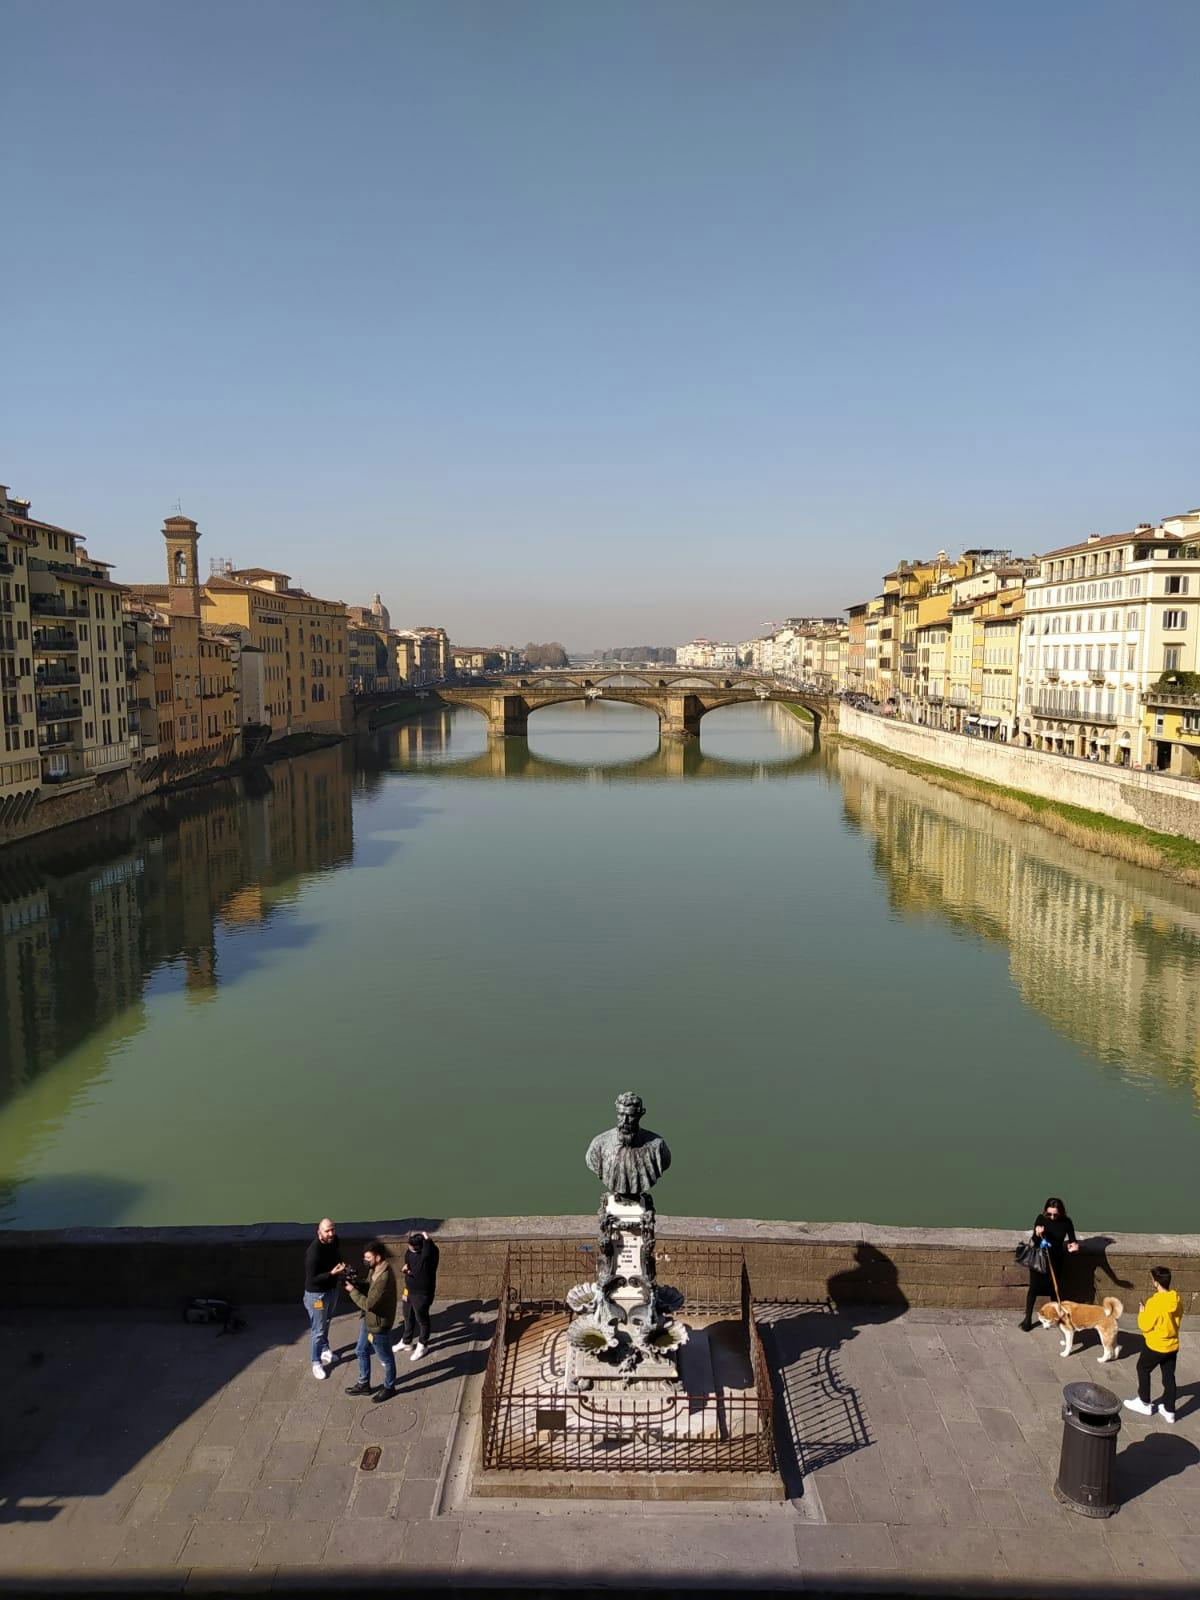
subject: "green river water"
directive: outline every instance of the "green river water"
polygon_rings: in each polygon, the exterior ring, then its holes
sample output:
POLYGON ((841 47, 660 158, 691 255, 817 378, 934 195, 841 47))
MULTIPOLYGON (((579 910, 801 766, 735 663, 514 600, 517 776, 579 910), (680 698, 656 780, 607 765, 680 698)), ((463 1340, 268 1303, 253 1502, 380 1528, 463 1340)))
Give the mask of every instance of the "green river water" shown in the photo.
POLYGON ((1050 1191, 1064 1194, 1082 1230, 1193 1230, 1200 1135, 1200 894, 1091 854, 848 750, 813 750, 806 728, 781 707, 733 707, 706 717, 700 747, 659 749, 656 718, 632 706, 560 705, 533 717, 529 740, 488 744, 481 717, 436 709, 364 740, 57 833, 0 856, 0 1221, 11 1227, 590 1212, 598 1195, 582 1154, 623 1088, 637 1088, 675 1160, 655 1194, 663 1213, 1019 1228, 1050 1191))

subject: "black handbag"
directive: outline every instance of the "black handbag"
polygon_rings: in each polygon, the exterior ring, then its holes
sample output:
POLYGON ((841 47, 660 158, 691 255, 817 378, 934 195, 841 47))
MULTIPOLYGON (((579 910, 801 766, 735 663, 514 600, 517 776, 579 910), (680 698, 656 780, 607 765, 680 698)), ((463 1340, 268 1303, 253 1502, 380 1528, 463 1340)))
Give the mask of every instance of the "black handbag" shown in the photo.
POLYGON ((1014 1250, 1014 1259, 1017 1264, 1031 1271, 1038 1272, 1044 1274, 1046 1270, 1045 1253, 1032 1237, 1018 1242, 1014 1250))

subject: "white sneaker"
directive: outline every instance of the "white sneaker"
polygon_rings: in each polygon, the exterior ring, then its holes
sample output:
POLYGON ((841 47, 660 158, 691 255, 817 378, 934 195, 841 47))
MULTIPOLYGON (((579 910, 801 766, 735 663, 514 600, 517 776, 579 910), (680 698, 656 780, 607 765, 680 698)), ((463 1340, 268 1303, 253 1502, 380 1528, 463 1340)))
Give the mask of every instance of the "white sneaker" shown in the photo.
POLYGON ((334 1364, 335 1360, 335 1356, 331 1349, 328 1347, 321 1352, 320 1361, 323 1367, 328 1368, 334 1364))
POLYGON ((315 1379, 322 1380, 327 1379, 328 1373, 324 1365, 319 1362, 312 1363, 312 1372, 315 1379))
POLYGON ((1176 1416, 1174 1412, 1165 1410, 1160 1406, 1158 1409, 1157 1414, 1160 1420, 1170 1425, 1174 1425, 1176 1420, 1176 1416))
POLYGON ((402 1338, 393 1345, 393 1352, 397 1354, 410 1348, 407 1341, 402 1338))
POLYGON ((1153 1414, 1154 1410, 1153 1405, 1146 1403, 1135 1397, 1124 1401, 1124 1407, 1139 1414, 1149 1416, 1153 1414))
POLYGON ((410 1361, 416 1361, 424 1355, 426 1347, 422 1344, 418 1343, 414 1345, 410 1354, 410 1361))

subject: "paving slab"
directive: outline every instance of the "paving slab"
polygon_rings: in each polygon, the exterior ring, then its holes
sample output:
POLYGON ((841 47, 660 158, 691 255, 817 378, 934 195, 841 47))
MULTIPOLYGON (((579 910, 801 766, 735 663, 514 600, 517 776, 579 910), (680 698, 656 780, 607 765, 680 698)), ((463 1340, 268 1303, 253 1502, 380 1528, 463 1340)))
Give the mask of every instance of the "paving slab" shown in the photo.
MULTIPOLYGON (((107 1368, 93 1383, 97 1327, 71 1332, 52 1365, 21 1364, 21 1349, 38 1339, 38 1319, 12 1313, 0 1326, 12 1390, 0 1452, 0 1573, 28 1584, 72 1578, 93 1589, 135 1582, 188 1592, 318 1586, 345 1591, 424 1581, 435 1587, 705 1587, 1020 1596, 1048 1593, 1060 1575, 1100 1600, 1130 1593, 1184 1595, 1200 1570, 1200 1400, 1191 1375, 1200 1363, 1200 1339, 1186 1331, 1180 1369, 1186 1397, 1174 1429, 1124 1413, 1117 1467, 1120 1511, 1108 1521, 1083 1518, 1054 1500, 1064 1382, 1097 1378, 1124 1399, 1134 1392, 1138 1336, 1126 1328, 1120 1360, 1098 1369, 1087 1346, 1063 1362, 1055 1334, 1019 1332, 1010 1314, 817 1307, 763 1307, 764 1341, 776 1382, 783 1468, 791 1500, 777 1503, 474 1499, 456 1462, 469 1461, 479 1420, 481 1348, 464 1335, 466 1308, 444 1308, 447 1343, 419 1364, 400 1362, 401 1393, 382 1407, 344 1394, 353 1362, 320 1384, 310 1376, 304 1319, 278 1309, 252 1313, 243 1343, 147 1316, 99 1330, 107 1368), (361 1468, 368 1445, 380 1451, 373 1471, 361 1468)), ((339 1317, 334 1333, 347 1344, 354 1321, 339 1317)))

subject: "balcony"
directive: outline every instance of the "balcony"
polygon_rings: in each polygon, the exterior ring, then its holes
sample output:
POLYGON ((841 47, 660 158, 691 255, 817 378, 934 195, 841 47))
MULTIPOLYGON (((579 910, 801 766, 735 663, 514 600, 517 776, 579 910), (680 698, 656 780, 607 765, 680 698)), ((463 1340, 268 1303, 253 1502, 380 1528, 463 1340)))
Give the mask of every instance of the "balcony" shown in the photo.
POLYGON ((1200 707, 1200 693, 1178 691, 1180 690, 1149 688, 1142 693, 1141 700, 1143 704, 1188 708, 1200 707))
POLYGON ((32 643, 34 655, 67 653, 78 654, 79 648, 78 642, 74 634, 65 630, 34 630, 32 643))
POLYGON ((86 605, 68 605, 60 596, 46 593, 34 593, 30 595, 30 609, 37 614, 76 619, 89 617, 89 613, 86 605))
POLYGON ((86 770, 90 773, 98 772, 128 765, 131 759, 129 746, 127 740, 114 744, 89 748, 84 751, 84 763, 86 770))
POLYGON ((37 701, 38 716, 41 721, 49 723, 64 719, 77 720, 82 717, 82 707, 60 697, 39 695, 37 701))
POLYGON ((1086 711, 1078 709, 1067 709, 1038 702, 1033 707, 1034 714, 1040 717, 1054 720, 1097 725, 1116 726, 1118 718, 1115 712, 1095 711, 1086 711))
POLYGON ((971 703, 969 692, 953 690, 946 697, 947 702, 952 706, 957 707, 968 707, 971 703))
POLYGON ((16 711, 11 711, 5 707, 3 714, 3 725, 7 727, 16 727, 21 725, 21 714, 16 711))
POLYGON ((38 670, 35 674, 35 686, 40 690, 48 686, 78 686, 80 682, 80 676, 77 670, 48 668, 38 670))
POLYGON ((54 726, 39 728, 38 746, 42 752, 72 750, 76 748, 76 737, 69 725, 62 724, 54 726))

